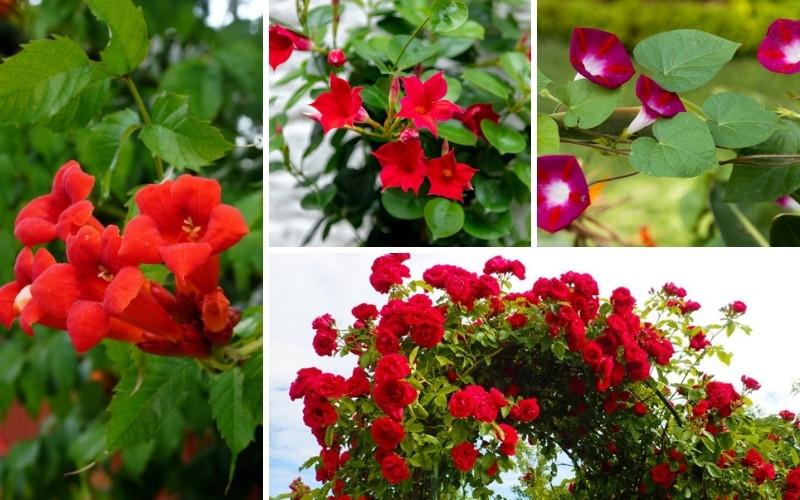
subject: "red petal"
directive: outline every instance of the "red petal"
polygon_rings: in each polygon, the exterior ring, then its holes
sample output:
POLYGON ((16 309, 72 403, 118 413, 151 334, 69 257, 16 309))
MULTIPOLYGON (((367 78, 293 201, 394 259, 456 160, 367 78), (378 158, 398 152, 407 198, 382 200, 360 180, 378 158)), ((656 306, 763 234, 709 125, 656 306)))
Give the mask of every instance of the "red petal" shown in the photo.
POLYGON ((100 303, 92 301, 78 301, 72 307, 67 318, 67 330, 78 353, 84 353, 101 341, 104 337, 109 327, 110 319, 103 313, 103 307, 100 303))
POLYGON ((165 264, 173 273, 179 281, 183 282, 186 276, 204 264, 208 260, 212 250, 210 244, 200 242, 198 243, 182 243, 163 246, 160 250, 160 252, 165 264))
POLYGON ((6 328, 10 328, 17 315, 14 309, 14 302, 22 287, 16 282, 11 282, 0 287, 0 324, 3 324, 6 328))
MULTIPOLYGON (((148 185, 139 190, 135 196, 136 203, 139 208, 140 215, 145 215, 153 219, 157 227, 163 230, 175 224, 174 221, 182 221, 184 216, 180 208, 176 206, 172 199, 171 189, 175 182, 170 180, 159 184, 154 184, 148 185)), ((173 230, 180 233, 180 222, 173 230)), ((126 227, 126 234, 128 229, 129 223, 126 227)))
MULTIPOLYGON (((94 207, 92 203, 87 200, 81 200, 67 207, 59 216, 56 225, 57 236, 61 239, 66 240, 67 236, 76 232, 88 222, 92 217, 94 207)), ((91 225, 97 230, 99 223, 91 225)))
POLYGON ((106 290, 103 303, 104 311, 110 316, 117 316, 122 314, 125 309, 130 303, 139 293, 145 280, 144 275, 137 267, 127 266, 118 271, 109 285, 106 290))
POLYGON ((33 281, 32 275, 33 271, 34 256, 32 250, 28 247, 24 247, 19 253, 15 262, 14 271, 15 281, 23 286, 29 284, 33 281))
POLYGON ((94 177, 82 171, 80 165, 74 160, 64 164, 55 175, 53 184, 52 193, 55 198, 67 204, 80 200, 85 200, 91 192, 95 181, 94 177))
POLYGON ((47 313, 57 317, 66 317, 71 307, 80 297, 80 289, 77 272, 71 264, 55 264, 44 271, 32 284, 31 291, 34 298, 43 308, 47 313))
POLYGON ((161 262, 160 248, 167 244, 160 232, 155 220, 148 216, 141 215, 134 218, 127 223, 118 254, 120 258, 127 262, 134 263, 144 263, 153 264, 161 262))
MULTIPOLYGON (((172 186, 171 193, 172 201, 180 210, 183 214, 187 214, 192 217, 194 225, 206 225, 211 210, 221 203, 221 188, 219 183, 212 179, 188 175, 181 175, 172 186)), ((173 220, 169 223, 180 227, 183 223, 183 217, 179 220, 173 220)))
POLYGON ((232 206, 226 205, 218 205, 211 211, 207 229, 202 241, 211 245, 213 254, 219 253, 231 247, 240 241, 243 236, 248 234, 249 230, 240 211, 232 206))

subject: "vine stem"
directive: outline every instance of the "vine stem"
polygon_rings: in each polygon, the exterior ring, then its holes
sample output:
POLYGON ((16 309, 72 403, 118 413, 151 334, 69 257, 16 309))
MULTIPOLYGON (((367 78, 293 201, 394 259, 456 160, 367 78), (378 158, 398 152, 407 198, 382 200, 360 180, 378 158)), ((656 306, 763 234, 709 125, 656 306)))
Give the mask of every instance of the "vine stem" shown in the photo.
POLYGON ((617 176, 599 179, 588 183, 588 186, 621 179, 633 176, 638 174, 640 172, 633 172, 624 174, 617 176))
MULTIPOLYGON (((145 125, 151 125, 152 122, 146 107, 134 83, 130 77, 130 75, 124 75, 123 78, 136 103, 145 125)), ((159 155, 154 155, 156 170, 159 180, 163 178, 164 174, 164 170, 162 161, 159 155)))
POLYGON ((621 150, 593 143, 565 138, 561 138, 560 142, 573 144, 583 146, 617 154, 625 156, 630 156, 630 151, 621 150))
POLYGON ((753 239, 762 247, 770 247, 769 243, 761 234, 748 218, 738 209, 735 204, 731 203, 728 206, 753 239))
POLYGON ((800 163, 800 154, 778 154, 774 155, 768 154, 762 154, 758 155, 752 155, 742 156, 718 162, 720 165, 727 164, 735 164, 750 165, 766 167, 775 167, 786 166, 800 163), (777 163, 765 164, 760 162, 748 161, 751 160, 757 160, 761 159, 779 159, 796 160, 777 163))

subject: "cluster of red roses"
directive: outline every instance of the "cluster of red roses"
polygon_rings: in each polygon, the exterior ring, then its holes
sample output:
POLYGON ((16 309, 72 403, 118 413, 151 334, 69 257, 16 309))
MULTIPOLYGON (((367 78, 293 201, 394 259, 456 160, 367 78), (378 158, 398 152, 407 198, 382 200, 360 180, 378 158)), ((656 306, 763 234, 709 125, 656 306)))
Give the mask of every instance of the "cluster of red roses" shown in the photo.
POLYGON ((8 328, 17 317, 22 329, 32 336, 35 323, 68 332, 78 352, 85 352, 105 338, 129 342, 148 352, 164 355, 204 358, 210 355, 212 346, 226 345, 241 314, 230 303, 219 285, 219 254, 237 243, 249 231, 241 213, 233 207, 221 204, 221 187, 216 181, 188 175, 143 187, 134 197, 140 213, 126 224, 124 234, 114 225, 104 226, 93 214, 94 206, 87 198, 94 184, 94 177, 83 172, 77 162, 71 161, 62 166, 54 177, 52 191, 29 202, 20 212, 15 221, 14 234, 24 246, 17 258, 14 270, 15 280, 0 288, 0 322, 8 328), (175 276, 175 293, 146 277, 138 265, 163 263, 175 276), (33 247, 49 243, 57 238, 66 243, 66 262, 61 263, 43 246, 34 252, 33 247))

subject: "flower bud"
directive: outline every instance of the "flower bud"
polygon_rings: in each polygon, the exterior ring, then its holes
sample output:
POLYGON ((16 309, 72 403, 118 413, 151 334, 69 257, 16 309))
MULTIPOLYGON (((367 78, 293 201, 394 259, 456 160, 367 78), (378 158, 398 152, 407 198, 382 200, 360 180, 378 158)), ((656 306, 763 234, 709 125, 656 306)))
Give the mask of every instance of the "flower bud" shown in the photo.
POLYGON ((413 128, 406 128, 401 132, 399 137, 400 141, 404 142, 408 142, 419 138, 419 133, 417 129, 413 128))
POLYGON ((337 68, 343 65, 346 61, 346 57, 344 51, 341 49, 334 49, 329 52, 327 60, 330 65, 337 68))

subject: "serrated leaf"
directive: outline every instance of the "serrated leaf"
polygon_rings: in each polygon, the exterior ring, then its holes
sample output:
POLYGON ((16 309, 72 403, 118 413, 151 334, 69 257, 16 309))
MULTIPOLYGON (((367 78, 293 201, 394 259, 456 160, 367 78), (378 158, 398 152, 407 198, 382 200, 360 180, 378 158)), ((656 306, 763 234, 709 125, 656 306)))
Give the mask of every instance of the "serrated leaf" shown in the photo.
POLYGON ((647 175, 665 177, 693 177, 709 171, 719 166, 716 156, 714 141, 708 128, 700 117, 683 111, 671 119, 659 119, 654 123, 652 128, 655 139, 648 137, 640 137, 633 142, 629 159, 634 169, 647 175))
POLYGON ((557 124, 553 119, 546 115, 542 114, 537 114, 537 155, 557 155, 560 149, 560 138, 557 124))
POLYGON ((242 395, 244 408, 251 413, 255 423, 262 423, 263 419, 263 351, 259 351, 251 356, 241 369, 244 377, 243 382, 243 391, 242 395))
POLYGON ((565 125, 569 127, 593 128, 602 123, 614 112, 623 95, 623 86, 616 89, 609 89, 596 84, 586 79, 579 79, 557 87, 556 91, 557 97, 567 109, 564 118, 565 125))
POLYGON ((166 416, 176 408, 188 390, 198 369, 190 359, 155 356, 147 356, 146 375, 134 393, 138 380, 137 371, 131 361, 122 374, 109 408, 111 415, 108 426, 107 437, 108 450, 124 449, 139 446, 152 440, 166 416))
POLYGON ((83 127, 91 121, 102 109, 106 102, 110 86, 111 76, 104 65, 90 61, 92 72, 89 83, 80 90, 76 94, 70 101, 51 117, 39 121, 40 124, 47 126, 51 130, 58 131, 83 127))
POLYGON ((155 100, 151 115, 152 123, 144 126, 139 137, 151 151, 179 169, 189 168, 197 169, 223 156, 232 146, 222 135, 218 129, 188 114, 188 97, 173 94, 165 94, 155 100))
POLYGON ((244 376, 240 368, 235 368, 217 375, 211 379, 209 387, 210 392, 209 403, 219 432, 228 445, 233 455, 237 455, 241 451, 253 440, 256 424, 251 413, 245 410, 243 395, 243 386, 244 376))
POLYGON ((440 33, 445 32, 449 32, 457 29, 465 23, 468 17, 468 8, 463 3, 450 0, 435 0, 431 10, 431 22, 434 32, 440 33))
POLYGON ((81 161, 88 166, 98 170, 108 172, 107 176, 103 178, 102 185, 103 196, 107 197, 110 190, 110 174, 116 167, 120 151, 127 140, 140 126, 139 116, 129 108, 105 116, 102 121, 91 127, 90 134, 81 150, 81 161))
POLYGON ((647 69, 653 71, 652 78, 665 89, 674 92, 684 92, 698 87, 709 81, 733 56, 740 44, 722 38, 702 31, 691 29, 681 29, 661 33, 642 40, 633 50, 635 60, 647 69))
POLYGON ((136 69, 147 56, 149 49, 149 40, 147 36, 147 27, 143 15, 141 7, 136 7, 130 0, 84 0, 96 17, 108 25, 109 33, 109 44, 100 54, 102 60, 115 75, 125 75, 136 69))
POLYGON ((428 201, 424 208, 424 218, 432 234, 432 239, 435 240, 456 234, 463 227, 464 221, 464 210, 460 203, 443 198, 436 197, 428 201))
POLYGON ((92 70, 88 57, 76 43, 65 37, 54 35, 53 39, 36 40, 24 46, 23 50, 0 64, 0 121, 8 123, 28 124, 54 115, 67 104, 90 82, 92 70))
POLYGON ((764 141, 774 133, 778 125, 778 116, 753 99, 737 93, 729 92, 723 92, 711 96, 703 103, 703 109, 709 119, 707 124, 717 145, 721 147, 738 149, 755 145, 764 141))

